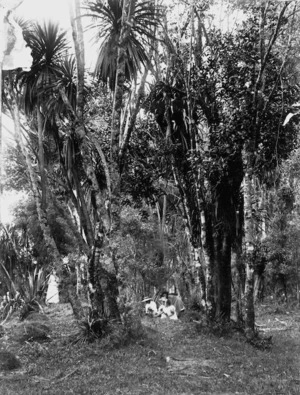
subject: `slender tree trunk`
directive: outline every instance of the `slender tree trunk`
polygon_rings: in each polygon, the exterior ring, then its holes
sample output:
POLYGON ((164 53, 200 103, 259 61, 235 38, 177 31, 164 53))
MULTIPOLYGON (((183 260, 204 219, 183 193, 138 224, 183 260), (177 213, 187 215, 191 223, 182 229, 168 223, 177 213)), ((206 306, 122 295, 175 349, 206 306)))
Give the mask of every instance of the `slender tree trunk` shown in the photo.
POLYGON ((244 221, 245 243, 246 274, 245 295, 245 329, 247 338, 252 338, 254 335, 255 318, 254 299, 254 258, 255 236, 255 228, 254 223, 252 201, 254 192, 253 179, 247 167, 244 178, 244 210, 245 216, 244 221))
POLYGON ((296 270, 296 285, 297 299, 298 307, 300 304, 300 295, 299 278, 299 265, 298 261, 299 257, 299 250, 297 246, 296 249, 296 254, 295 258, 296 270))
POLYGON ((41 182, 41 195, 42 193, 41 202, 43 210, 46 210, 47 206, 47 195, 46 197, 47 190, 46 183, 45 166, 44 149, 43 142, 44 136, 43 117, 40 110, 39 105, 37 105, 37 113, 38 135, 38 150, 39 166, 41 182))
POLYGON ((77 284, 71 283, 69 278, 68 277, 66 284, 67 297, 68 301, 71 305, 72 309, 75 319, 79 322, 84 320, 86 316, 80 300, 79 296, 77 292, 77 284))
POLYGON ((126 51, 126 42, 131 32, 132 18, 133 11, 135 7, 136 0, 123 0, 122 21, 122 25, 119 39, 118 48, 117 63, 116 76, 114 96, 113 104, 112 123, 111 146, 111 160, 118 160, 118 157, 120 145, 120 137, 121 113, 123 105, 123 101, 125 78, 125 66, 127 54, 126 51))
POLYGON ((89 263, 89 277, 91 286, 90 299, 91 301, 93 318, 99 320, 108 320, 115 319, 120 320, 120 315, 117 302, 118 290, 118 283, 115 275, 104 269, 100 261, 105 239, 104 227, 97 223, 95 243, 92 256, 89 263))
POLYGON ((231 237, 228 231, 224 230, 220 236, 220 240, 219 247, 220 248, 218 266, 219 266, 218 289, 218 297, 217 301, 218 303, 217 310, 217 314, 225 321, 229 321, 231 314, 231 287, 232 283, 231 278, 231 237))
POLYGON ((237 323, 242 324, 243 322, 243 313, 242 298, 244 291, 244 286, 242 264, 243 266, 242 259, 242 246, 241 241, 237 240, 232 250, 231 259, 232 281, 234 297, 235 297, 235 316, 237 323))
POLYGON ((71 1, 69 6, 70 14, 70 18, 72 29, 73 41, 75 49, 77 77, 76 108, 76 114, 78 119, 80 123, 77 127, 83 128, 84 101, 84 83, 85 61, 85 53, 83 31, 81 16, 80 7, 80 0, 74 0, 74 4, 72 7, 71 1))
POLYGON ((75 197, 71 187, 70 188, 72 200, 76 205, 77 211, 79 215, 80 219, 86 238, 88 246, 92 248, 94 240, 94 235, 91 220, 89 216, 88 210, 82 187, 78 178, 77 170, 72 168, 72 172, 77 196, 75 197))
POLYGON ((137 116, 140 109, 141 101, 144 94, 145 88, 146 79, 148 75, 150 64, 148 68, 148 65, 145 70, 141 79, 140 84, 135 100, 135 106, 130 117, 129 122, 126 128, 122 137, 121 145, 120 146, 119 157, 121 169, 122 171, 122 166, 124 158, 125 153, 128 146, 129 141, 136 122, 137 116))
POLYGON ((202 208, 200 213, 201 217, 201 238, 202 250, 205 262, 205 269, 206 291, 205 295, 206 297, 205 304, 206 314, 209 320, 211 320, 215 318, 216 311, 215 296, 214 275, 215 277, 215 265, 213 253, 212 238, 210 237, 208 225, 207 217, 203 208, 202 208))

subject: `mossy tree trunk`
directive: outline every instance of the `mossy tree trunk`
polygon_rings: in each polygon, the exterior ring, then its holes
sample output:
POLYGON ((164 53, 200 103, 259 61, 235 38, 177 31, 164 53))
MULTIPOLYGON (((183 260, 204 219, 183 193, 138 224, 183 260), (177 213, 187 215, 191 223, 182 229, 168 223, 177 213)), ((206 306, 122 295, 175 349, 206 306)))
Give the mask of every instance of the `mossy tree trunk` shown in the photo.
MULTIPOLYGON (((76 127, 76 132, 81 143, 81 147, 83 166, 87 177, 90 181, 95 198, 97 212, 94 227, 93 244, 88 265, 89 281, 89 294, 93 319, 99 320, 120 319, 117 301, 118 290, 116 277, 114 273, 109 273, 103 266, 102 262, 104 243, 108 240, 107 237, 111 230, 110 209, 110 196, 105 198, 101 192, 91 157, 90 149, 87 143, 87 134, 84 125, 84 69, 85 65, 84 56, 83 28, 82 27, 80 9, 80 0, 75 0, 74 7, 70 6, 71 16, 71 20, 77 67, 77 104, 75 117, 76 127)), ((103 157, 98 145, 96 143, 96 148, 103 162, 103 157)), ((110 176, 106 170, 107 185, 110 184, 110 176)))

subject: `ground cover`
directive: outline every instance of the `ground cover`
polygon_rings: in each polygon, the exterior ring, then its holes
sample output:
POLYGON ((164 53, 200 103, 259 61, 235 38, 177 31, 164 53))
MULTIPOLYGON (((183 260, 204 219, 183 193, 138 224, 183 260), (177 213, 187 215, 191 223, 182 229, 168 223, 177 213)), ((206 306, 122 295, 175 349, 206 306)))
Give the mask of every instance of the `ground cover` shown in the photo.
POLYGON ((69 394, 103 394, 107 395, 122 394, 134 395, 139 394, 159 395, 198 394, 300 394, 300 311, 284 306, 264 305, 259 308, 257 320, 258 326, 264 336, 272 336, 272 348, 263 350, 256 348, 246 342, 243 336, 237 332, 233 333, 221 333, 217 336, 210 333, 201 323, 144 319, 145 335, 133 343, 122 347, 111 349, 107 343, 72 344, 69 337, 78 331, 68 304, 62 304, 45 310, 51 330, 48 341, 21 341, 15 334, 20 325, 15 318, 6 323, 0 341, 0 350, 7 350, 15 354, 21 362, 21 367, 13 371, 0 372, 0 395, 69 394))

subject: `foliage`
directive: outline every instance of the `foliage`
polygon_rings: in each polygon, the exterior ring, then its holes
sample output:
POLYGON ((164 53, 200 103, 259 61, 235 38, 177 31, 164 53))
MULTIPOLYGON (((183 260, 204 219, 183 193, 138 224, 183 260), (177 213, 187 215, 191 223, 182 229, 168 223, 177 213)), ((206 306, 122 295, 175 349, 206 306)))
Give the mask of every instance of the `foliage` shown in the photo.
POLYGON ((6 148, 5 160, 4 165, 5 175, 4 186, 5 190, 22 191, 29 191, 31 186, 30 185, 30 180, 27 173, 26 164, 20 148, 17 144, 16 146, 11 146, 6 148))
POLYGON ((152 291, 153 287, 160 288, 164 287, 167 281, 174 272, 174 268, 169 263, 174 255, 173 247, 170 238, 166 237, 164 245, 159 235, 159 225, 154 215, 146 207, 136 208, 127 205, 122 208, 120 219, 121 219, 120 230, 116 236, 112 239, 111 248, 115 253, 115 264, 122 287, 121 296, 125 298, 126 302, 140 300, 143 296, 152 291), (148 219, 142 218, 146 211, 148 215, 148 219))
POLYGON ((82 320, 79 324, 79 332, 75 335, 71 337, 72 344, 83 343, 91 343, 95 341, 103 338, 107 333, 107 321, 100 321, 99 319, 95 320, 89 315, 86 320, 82 320))
POLYGON ((94 319, 92 312, 89 313, 87 319, 79 322, 79 332, 75 335, 71 337, 71 342, 74 344, 91 343, 96 341, 100 341, 101 347, 112 349, 126 346, 130 343, 135 342, 145 335, 138 312, 128 305, 128 307, 122 312, 122 321, 112 320, 110 321, 98 319, 94 319))
POLYGON ((28 45, 32 50, 33 63, 30 71, 21 72, 18 76, 18 80, 23 89, 22 95, 24 100, 25 112, 28 114, 32 112, 38 100, 40 103, 44 94, 45 88, 49 87, 61 73, 59 66, 62 57, 66 56, 68 45, 65 31, 61 31, 59 25, 51 22, 45 22, 43 25, 38 23, 29 23, 24 32, 24 37, 28 45))
POLYGON ((172 149, 166 142, 163 135, 160 132, 153 116, 149 114, 145 117, 138 117, 136 124, 126 155, 124 168, 122 178, 122 188, 125 193, 131 195, 134 201, 141 201, 145 200, 152 205, 160 196, 164 194, 164 189, 162 186, 162 180, 168 180, 170 177, 170 164, 168 161, 170 153, 172 149))
MULTIPOLYGON (((95 73, 99 78, 105 82, 109 81, 110 88, 113 90, 115 81, 116 72, 117 52, 120 41, 120 36, 124 17, 122 14, 124 0, 110 0, 106 3, 101 0, 96 1, 89 1, 87 5, 87 16, 93 17, 93 23, 88 27, 91 29, 97 29, 95 36, 95 42, 101 42, 95 69, 95 73)), ((141 65, 145 66, 148 61, 147 50, 151 40, 155 39, 154 32, 155 28, 159 25, 161 15, 155 8, 153 2, 146 0, 134 2, 134 10, 130 9, 128 13, 132 20, 130 36, 126 41, 125 75, 128 82, 131 78, 136 79, 139 71, 141 70, 141 65)))
POLYGON ((19 293, 17 292, 12 299, 11 296, 8 301, 7 299, 1 310, 1 325, 3 325, 15 312, 20 311, 20 310, 24 304, 24 302, 19 293))
MULTIPOLYGON (((255 177, 263 185, 269 187, 272 181, 270 176, 295 147, 297 140, 297 127, 293 123, 283 127, 283 119, 288 114, 291 104, 298 100, 299 91, 294 89, 294 79, 290 78, 289 67, 285 67, 293 55, 286 51, 283 55, 278 48, 287 43, 289 20, 278 16, 280 8, 264 5, 258 9, 254 7, 239 27, 230 34, 212 27, 207 30, 200 46, 195 31, 188 43, 175 35, 164 43, 166 51, 162 56, 168 67, 162 78, 155 83, 146 102, 146 106, 155 117, 165 140, 172 149, 167 157, 171 161, 173 175, 180 193, 184 215, 190 234, 190 244, 204 249, 206 256, 205 264, 208 275, 211 269, 211 281, 206 282, 206 296, 212 309, 212 316, 219 310, 226 313, 229 321, 231 296, 229 284, 231 277, 230 257, 232 244, 241 244, 242 238, 240 225, 243 221, 243 215, 238 218, 243 211, 242 184, 246 170, 249 177, 255 177)), ((198 28, 197 34, 203 35, 203 31, 198 28)))
MULTIPOLYGON (((2 229, 1 236, 1 245, 0 249, 1 255, 1 262, 6 269, 8 274, 3 276, 3 283, 1 293, 10 291, 13 296, 17 290, 20 293, 23 309, 22 315, 27 315, 31 308, 40 310, 39 304, 42 297, 45 286, 45 274, 48 266, 54 263, 49 260, 48 253, 38 222, 35 206, 30 198, 17 205, 14 212, 15 220, 13 226, 7 227, 5 233, 2 229)), ((74 234, 73 224, 70 226, 67 216, 68 212, 61 207, 55 206, 50 206, 48 210, 49 220, 50 225, 55 237, 59 250, 62 255, 67 255, 72 252, 79 252, 77 240, 74 234)))
MULTIPOLYGON (((30 197, 28 200, 21 203, 17 206, 14 212, 15 222, 15 228, 23 231, 26 235, 29 245, 29 251, 31 255, 37 259, 39 265, 43 266, 48 263, 47 250, 43 238, 42 233, 39 227, 35 204, 30 197)), ((75 250, 78 245, 74 235, 75 230, 71 228, 68 219, 68 213, 65 207, 55 204, 49 204, 48 211, 48 220, 56 242, 59 250, 63 256, 75 250)))
POLYGON ((108 336, 103 339, 101 343, 103 347, 110 349, 120 348, 126 346, 130 344, 135 343, 145 337, 145 331, 142 325, 140 316, 137 313, 137 312, 129 308, 122 314, 122 323, 117 323, 111 322, 109 325, 109 329, 108 336))
POLYGON ((267 238, 264 243, 268 252, 267 255, 268 263, 266 267, 266 276, 268 291, 278 298, 286 297, 288 291, 291 296, 295 294, 294 290, 299 280, 297 280, 298 276, 296 262, 298 258, 298 240, 300 236, 298 221, 299 214, 293 208, 293 204, 290 199, 294 196, 289 194, 292 192, 286 188, 283 188, 277 192, 277 204, 275 204, 275 211, 270 222, 270 227, 267 238))
POLYGON ((22 284, 18 284, 18 289, 22 298, 23 302, 20 313, 20 319, 23 320, 33 311, 42 311, 42 308, 40 304, 46 284, 45 274, 43 268, 37 269, 37 266, 32 273, 29 272, 26 278, 24 279, 22 284))
MULTIPOLYGON (((299 44, 296 35, 296 14, 277 19, 282 6, 272 2, 250 5, 243 1, 235 1, 232 7, 244 9, 243 22, 231 33, 216 28, 208 22, 211 5, 220 3, 212 1, 192 2, 176 0, 176 15, 170 15, 170 4, 156 11, 153 1, 134 1, 124 17, 125 0, 85 1, 86 17, 92 17, 96 40, 101 43, 95 74, 98 81, 86 72, 84 95, 84 126, 78 134, 76 61, 69 53, 66 33, 52 23, 26 25, 23 34, 32 50, 33 64, 29 72, 13 72, 8 79, 23 98, 27 117, 22 129, 26 134, 27 146, 41 196, 47 195, 46 210, 51 233, 61 256, 85 252, 94 245, 94 229, 100 218, 112 214, 113 226, 106 235, 101 260, 107 270, 117 274, 123 300, 136 300, 170 283, 170 278, 176 274, 182 284, 181 276, 185 271, 193 279, 195 270, 192 266, 191 252, 198 248, 206 251, 214 268, 214 298, 222 300, 221 289, 224 284, 230 290, 230 277, 225 281, 221 272, 226 265, 230 268, 230 252, 242 239, 243 215, 242 183, 246 167, 259 181, 258 188, 278 186, 280 166, 297 144, 297 116, 293 117, 293 122, 283 123, 293 104, 299 102, 299 69, 296 65, 299 44), (137 83, 143 68, 151 68, 150 95, 142 94, 143 110, 137 116, 122 166, 120 195, 114 196, 116 190, 114 168, 110 155, 113 98, 109 88, 114 89, 118 51, 125 46, 125 81, 122 99, 128 100, 121 119, 120 144, 135 111, 137 83), (129 36, 124 43, 121 36, 124 26, 132 22, 129 36), (41 112, 43 129, 37 127, 37 108, 41 112), (106 206, 110 196, 109 185, 113 193, 111 212, 106 206), (227 241, 229 254, 222 260, 227 241), (152 45, 158 33, 160 37, 159 44, 152 45)), ((28 276, 34 257, 43 268, 52 263, 33 200, 16 208, 14 228, 9 238, 2 234, 1 252, 4 264, 20 282, 26 276, 28 300, 38 291, 34 284, 38 274, 28 276)), ((271 220, 267 227, 268 237, 265 242, 269 261, 266 273, 270 285, 274 284, 279 274, 292 281, 295 274, 295 258, 298 253, 293 246, 298 239, 297 214, 291 205, 298 200, 297 189, 282 183, 268 202, 271 220)), ((7 166, 8 187, 30 191, 32 187, 18 146, 8 152, 13 164, 7 166)), ((91 318, 83 324, 86 340, 94 339, 94 333, 105 331, 106 322, 97 329, 98 321, 91 318)), ((116 343, 125 337, 124 326, 118 324, 114 330, 116 343)), ((260 209, 255 209, 257 240, 262 236, 259 228, 262 222, 260 209)), ((200 308, 199 291, 192 291, 190 303, 200 308)), ((260 263, 263 254, 257 245, 255 259, 260 263)), ((253 204, 258 205, 254 195, 253 204)))
POLYGON ((13 291, 9 292, 10 298, 5 303, 1 312, 2 318, 3 321, 7 320, 13 313, 17 311, 21 320, 24 320, 31 312, 43 310, 40 304, 43 293, 46 283, 43 269, 41 267, 38 271, 37 266, 32 272, 28 272, 27 275, 21 275, 21 273, 16 272, 10 279, 13 286, 13 291))

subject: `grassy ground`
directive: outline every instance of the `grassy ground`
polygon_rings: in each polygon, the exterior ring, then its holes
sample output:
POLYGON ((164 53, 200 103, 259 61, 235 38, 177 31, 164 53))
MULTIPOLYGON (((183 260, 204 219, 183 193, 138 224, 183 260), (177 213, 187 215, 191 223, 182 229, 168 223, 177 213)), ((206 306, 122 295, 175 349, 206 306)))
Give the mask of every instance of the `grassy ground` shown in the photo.
POLYGON ((176 322, 148 319, 144 321, 147 335, 133 344, 112 350, 100 344, 70 344, 68 336, 77 331, 69 306, 65 304, 46 309, 53 330, 50 342, 41 343, 31 342, 21 344, 15 341, 13 335, 16 322, 10 321, 5 328, 5 335, 0 340, 0 348, 15 352, 22 364, 21 369, 0 374, 0 395, 69 394, 103 394, 107 395, 124 394, 159 394, 163 395, 192 394, 300 394, 300 310, 287 311, 267 305, 260 307, 257 321, 265 335, 272 336, 273 344, 272 349, 263 351, 255 348, 246 342, 240 334, 215 336, 189 322, 176 322))

